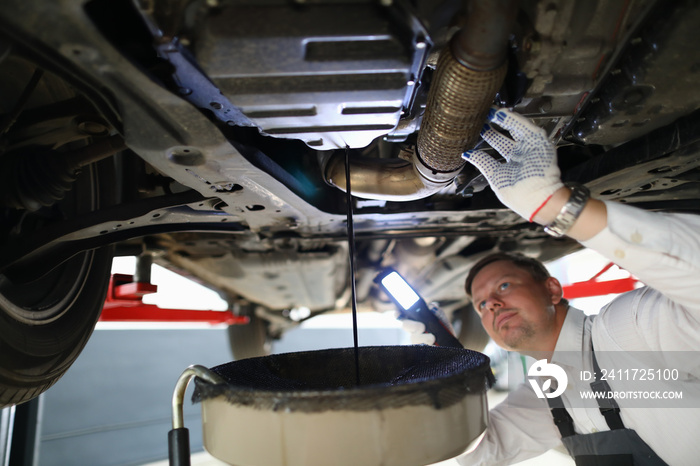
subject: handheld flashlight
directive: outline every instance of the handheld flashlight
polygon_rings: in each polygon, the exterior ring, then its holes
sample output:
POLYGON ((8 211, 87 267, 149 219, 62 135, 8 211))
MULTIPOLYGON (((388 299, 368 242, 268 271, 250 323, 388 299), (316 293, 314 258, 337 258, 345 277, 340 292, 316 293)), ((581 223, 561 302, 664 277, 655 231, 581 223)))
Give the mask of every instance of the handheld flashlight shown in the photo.
POLYGON ((425 325, 426 333, 430 333, 434 335, 436 339, 436 345, 441 346, 463 348, 463 346, 459 341, 435 314, 428 307, 426 303, 420 295, 408 283, 397 271, 392 268, 387 268, 380 273, 374 280, 381 288, 392 300, 397 305, 402 316, 409 319, 421 322, 425 325))

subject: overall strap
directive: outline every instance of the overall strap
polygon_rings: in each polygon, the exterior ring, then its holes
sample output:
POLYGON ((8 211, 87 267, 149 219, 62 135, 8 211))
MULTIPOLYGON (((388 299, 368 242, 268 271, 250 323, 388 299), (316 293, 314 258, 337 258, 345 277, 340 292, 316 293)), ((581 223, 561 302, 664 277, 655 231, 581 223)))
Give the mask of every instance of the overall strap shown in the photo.
MULTIPOLYGON (((605 419, 608 426, 611 430, 626 429, 620 415, 620 409, 615 399, 608 395, 612 391, 608 383, 603 377, 602 372, 597 361, 592 343, 591 342, 592 361, 595 374, 595 380, 590 385, 593 391, 600 394, 595 397, 601 413, 605 419)), ((560 433, 563 438, 574 435, 575 433, 573 420, 564 405, 560 397, 547 399, 554 422, 560 433)))
POLYGON ((608 426, 611 430, 624 429, 625 427, 620 416, 620 407, 612 396, 612 391, 609 385, 603 376, 597 361, 592 342, 591 343, 592 361, 595 374, 595 379, 590 385, 592 390, 597 394, 596 399, 601 413, 604 417, 608 426), (601 395, 604 394, 605 398, 601 395))
POLYGON ((551 411, 554 422, 560 433, 563 439, 564 438, 575 435, 574 425, 573 420, 567 411, 560 397, 548 398, 546 399, 551 411))

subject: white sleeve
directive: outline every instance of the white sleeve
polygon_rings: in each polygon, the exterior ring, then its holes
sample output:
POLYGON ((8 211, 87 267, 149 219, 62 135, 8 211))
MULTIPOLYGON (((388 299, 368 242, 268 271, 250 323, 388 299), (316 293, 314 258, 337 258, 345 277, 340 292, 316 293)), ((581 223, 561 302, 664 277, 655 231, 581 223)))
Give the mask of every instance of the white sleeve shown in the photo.
POLYGON ((560 434, 555 426, 546 401, 538 399, 529 385, 522 384, 510 392, 504 401, 489 411, 489 423, 483 438, 475 450, 457 458, 458 465, 507 465, 538 456, 561 444, 560 434))
POLYGON ((696 319, 700 320, 700 295, 697 291, 700 287, 700 216, 696 215, 652 212, 613 202, 606 202, 608 225, 605 229, 589 240, 581 243, 585 246, 596 251, 631 273, 647 285, 660 292, 670 300, 694 314, 696 319))

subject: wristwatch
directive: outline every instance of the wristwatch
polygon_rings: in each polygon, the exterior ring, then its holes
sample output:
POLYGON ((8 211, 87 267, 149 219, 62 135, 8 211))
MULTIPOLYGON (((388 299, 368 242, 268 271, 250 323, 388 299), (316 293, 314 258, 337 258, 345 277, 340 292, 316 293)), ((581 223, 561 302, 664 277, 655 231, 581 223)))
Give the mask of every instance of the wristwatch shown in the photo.
POLYGON ((590 190, 581 184, 568 183, 564 185, 571 188, 571 196, 553 221, 543 228, 549 234, 555 237, 560 237, 566 234, 580 215, 583 209, 590 197, 590 190))

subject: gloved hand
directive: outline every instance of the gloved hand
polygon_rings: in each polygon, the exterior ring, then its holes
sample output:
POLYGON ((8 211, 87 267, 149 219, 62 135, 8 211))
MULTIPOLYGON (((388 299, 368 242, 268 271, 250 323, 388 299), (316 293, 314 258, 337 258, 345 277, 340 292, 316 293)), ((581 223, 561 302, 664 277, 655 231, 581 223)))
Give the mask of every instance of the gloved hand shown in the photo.
POLYGON ((425 325, 421 322, 408 319, 402 319, 402 326, 403 330, 409 333, 411 343, 415 345, 421 344, 430 345, 435 345, 436 337, 431 333, 425 333, 425 325))
MULTIPOLYGON (((431 333, 426 333, 426 327, 422 322, 410 319, 397 311, 396 316, 402 323, 402 329, 410 334, 410 339, 412 344, 418 344, 435 345, 436 337, 431 333)), ((437 305, 432 305, 428 307, 440 320, 446 328, 450 330, 453 335, 455 335, 454 329, 444 312, 437 305)))
POLYGON ((505 158, 506 162, 498 161, 485 152, 472 150, 464 153, 463 158, 472 164, 482 173, 501 202, 527 220, 532 221, 535 215, 551 197, 554 192, 563 187, 560 171, 557 164, 555 147, 547 140, 545 131, 532 123, 529 119, 505 109, 493 109, 489 110, 489 121, 508 131, 513 139, 507 138, 487 124, 481 132, 483 139, 505 158))

